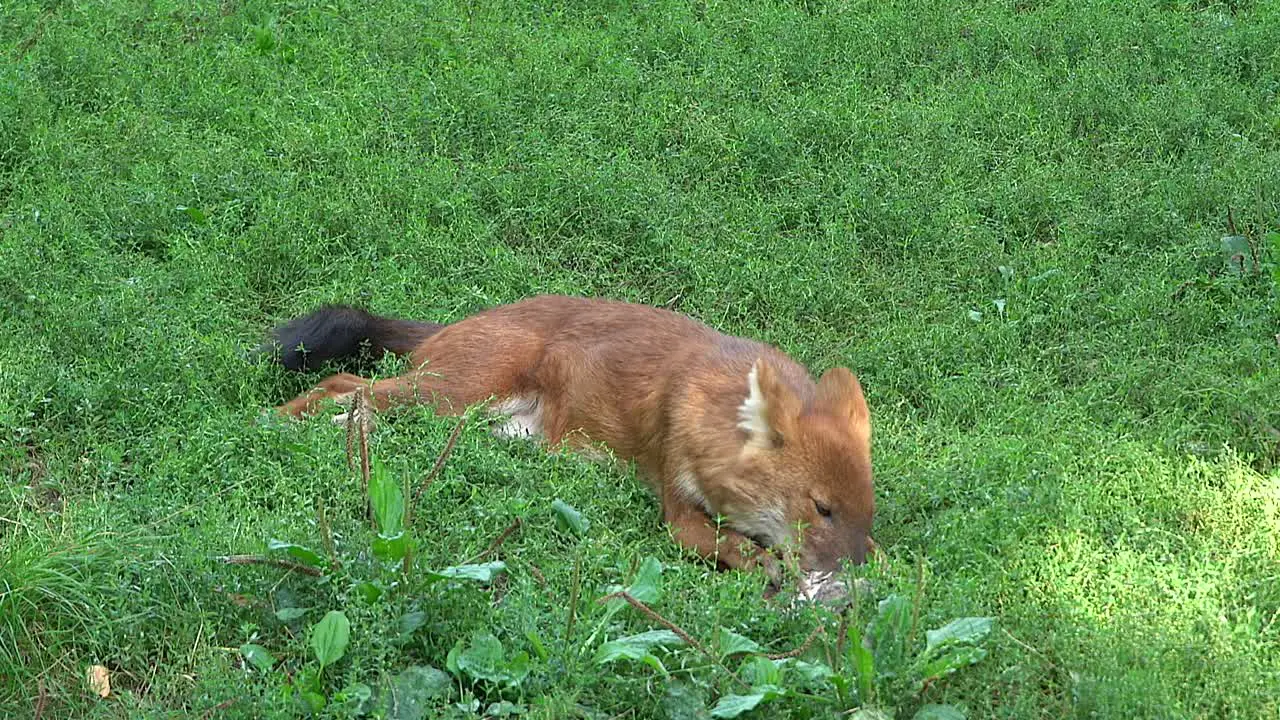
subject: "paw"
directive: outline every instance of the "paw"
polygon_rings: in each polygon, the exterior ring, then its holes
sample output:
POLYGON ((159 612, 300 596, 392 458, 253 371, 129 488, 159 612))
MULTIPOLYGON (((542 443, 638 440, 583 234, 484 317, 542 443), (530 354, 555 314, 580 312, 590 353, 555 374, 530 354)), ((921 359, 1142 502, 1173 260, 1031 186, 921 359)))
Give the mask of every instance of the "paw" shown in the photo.
POLYGON ((775 590, 781 587, 783 576, 783 567, 781 562, 771 553, 764 550, 760 550, 755 553, 754 562, 756 567, 763 571, 769 581, 769 587, 775 590))

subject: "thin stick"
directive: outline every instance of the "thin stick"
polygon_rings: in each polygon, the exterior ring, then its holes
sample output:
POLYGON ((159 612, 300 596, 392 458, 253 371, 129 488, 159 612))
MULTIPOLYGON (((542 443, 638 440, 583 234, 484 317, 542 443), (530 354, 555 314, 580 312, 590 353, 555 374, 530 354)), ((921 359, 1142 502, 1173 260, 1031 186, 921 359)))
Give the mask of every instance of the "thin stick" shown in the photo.
POLYGON ((455 426, 444 448, 438 457, 431 469, 420 484, 418 489, 414 497, 415 502, 422 493, 434 480, 443 467, 447 459, 453 450, 466 423, 466 418, 463 416, 455 426))
POLYGON ((361 468, 362 490, 365 501, 367 519, 373 520, 373 511, 368 492, 370 481, 370 466, 368 436, 369 429, 366 419, 367 406, 365 394, 362 389, 355 392, 352 411, 348 417, 348 421, 357 425, 359 444, 359 452, 361 468))
POLYGON ((345 436, 345 450, 347 465, 349 471, 355 471, 354 457, 356 453, 355 444, 355 431, 356 425, 354 420, 355 402, 353 399, 347 411, 346 420, 344 424, 345 436))
POLYGON ((1005 629, 1001 628, 1002 632, 1019 646, 1033 653, 1042 659, 1053 669, 1060 671, 1060 668, 1041 651, 1021 640, 1005 629))
POLYGON ((912 605, 912 614, 911 623, 908 635, 907 646, 908 650, 913 646, 917 635, 920 608, 923 602, 925 585, 924 566, 924 558, 923 554, 917 554, 917 575, 915 599, 912 605))
MULTIPOLYGON (((401 489, 403 502, 402 525, 403 530, 408 540, 411 525, 413 501, 409 499, 409 477, 406 472, 402 477, 402 485, 401 489)), ((406 542, 405 554, 402 560, 402 574, 407 578, 410 574, 413 553, 412 543, 406 542)))
POLYGON ((240 565, 267 565, 289 570, 295 570, 314 577, 320 577, 324 575, 320 570, 305 565, 286 560, 249 555, 219 556, 215 559, 227 564, 240 565))
POLYGON ((317 512, 317 520, 322 536, 322 541, 330 559, 331 567, 335 568, 341 565, 336 554, 336 547, 333 539, 331 527, 327 516, 326 507, 322 496, 317 496, 316 500, 317 512))
POLYGON ((619 591, 598 599, 596 603, 604 603, 616 598, 621 598, 653 620, 662 624, 687 643, 706 655, 709 659, 738 683, 745 688, 750 689, 750 686, 720 661, 721 660, 685 631, 625 591, 619 591))
POLYGON ((47 691, 44 685, 42 677, 37 677, 38 694, 34 710, 34 720, 41 720, 44 711, 48 701, 47 691))
POLYGON ((521 521, 518 517, 513 520, 511 524, 496 537, 485 550, 477 554, 466 560, 464 564, 468 564, 473 563, 491 554, 513 533, 521 526, 521 521))
POLYGON ((235 698, 231 698, 220 703, 208 709, 202 714, 202 718, 206 720, 219 711, 227 709, 238 700, 235 698))
POLYGON ((579 553, 575 558, 573 573, 572 577, 571 594, 569 605, 569 613, 566 624, 566 628, 564 638, 566 654, 568 650, 569 641, 576 619, 576 612, 579 599, 580 585, 580 578, 581 556, 579 553))
POLYGON ((823 625, 818 623, 799 646, 792 650, 783 653, 767 655, 770 660, 778 660, 797 657, 806 652, 814 641, 824 630, 823 625))
MULTIPOLYGON (((834 660, 843 665, 844 653, 844 647, 848 640, 848 630, 851 618, 858 610, 856 602, 849 605, 841 615, 841 621, 838 627, 836 641, 836 655, 834 660)), ((834 670, 839 671, 840 665, 830 665, 834 670)))

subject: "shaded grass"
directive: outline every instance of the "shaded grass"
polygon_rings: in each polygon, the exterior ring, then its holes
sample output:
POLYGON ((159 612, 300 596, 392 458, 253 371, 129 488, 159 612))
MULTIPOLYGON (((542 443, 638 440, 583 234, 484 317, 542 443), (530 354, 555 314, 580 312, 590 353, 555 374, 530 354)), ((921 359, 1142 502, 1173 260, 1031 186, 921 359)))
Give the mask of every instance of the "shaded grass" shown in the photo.
MULTIPOLYGON (((213 556, 259 551, 269 536, 316 542, 314 498, 329 498, 338 535, 360 538, 359 498, 341 460, 341 437, 323 422, 279 429, 256 415, 313 381, 244 363, 241 353, 267 324, 330 299, 365 302, 383 312, 445 320, 538 291, 602 294, 664 305, 778 344, 818 369, 846 363, 864 378, 877 423, 878 537, 889 557, 876 576, 883 589, 913 587, 915 555, 927 558, 926 622, 989 612, 1001 620, 989 661, 929 691, 928 700, 960 703, 974 717, 1260 717, 1277 712, 1280 504, 1276 286, 1262 273, 1233 273, 1219 238, 1241 232, 1259 244, 1277 225, 1280 15, 1271 3, 697 3, 415 4, 111 2, 7 7, 0 29, 9 60, 0 70, 0 307, 0 418, 13 508, 0 514, 31 529, 4 539, 4 568, 59 567, 68 579, 23 584, 68 600, 57 643, 28 643, 24 610, 1 618, 9 638, 33 647, 3 705, 27 714, 37 673, 67 715, 154 716, 201 712, 245 691, 236 647, 256 631, 281 655, 305 656, 305 639, 272 618, 270 602, 350 602, 340 588, 311 588, 266 569, 220 567, 213 556), (94 565, 43 551, 139 528, 145 539, 94 565), (119 701, 90 705, 78 682, 89 662, 107 663, 118 675, 119 701)), ((580 558, 583 605, 651 553, 669 564, 672 601, 661 610, 701 637, 725 623, 780 651, 797 645, 813 624, 760 604, 758 581, 683 561, 664 535, 654 502, 621 472, 492 442, 471 428, 416 515, 427 567, 450 565, 481 550, 518 514, 529 520, 502 549, 513 570, 500 604, 484 593, 409 593, 394 603, 350 610, 358 632, 340 680, 369 680, 419 661, 440 665, 455 640, 485 626, 515 648, 533 628, 558 657, 570 657, 589 631, 563 638, 575 560, 580 558), (565 498, 594 523, 584 546, 566 542, 545 512, 552 497, 565 498), (433 623, 407 647, 393 643, 391 627, 408 602, 429 610, 433 623)), ((522 697, 543 717, 566 716, 572 707, 662 717, 650 674, 561 659, 540 663, 522 697)), ((402 472, 425 472, 451 425, 413 414, 380 429, 375 452, 402 472)), ((271 687, 257 685, 232 714, 284 709, 271 687)), ((696 682, 722 692, 712 671, 698 669, 696 682)))

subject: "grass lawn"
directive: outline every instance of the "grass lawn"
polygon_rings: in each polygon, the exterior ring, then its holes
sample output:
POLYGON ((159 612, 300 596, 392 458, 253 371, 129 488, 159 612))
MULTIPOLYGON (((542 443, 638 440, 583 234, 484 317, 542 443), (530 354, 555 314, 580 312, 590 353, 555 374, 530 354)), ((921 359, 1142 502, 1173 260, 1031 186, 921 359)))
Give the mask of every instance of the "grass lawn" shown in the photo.
MULTIPOLYGON (((1280 716, 1280 2, 1257 1, 640 0, 635 2, 98 1, 13 0, 0 15, 0 717, 289 718, 312 706, 323 717, 707 718, 737 717, 948 717, 947 704, 971 718, 1272 718, 1280 716), (817 371, 846 364, 863 378, 875 426, 878 562, 849 572, 873 584, 848 610, 765 602, 761 576, 713 570, 682 555, 663 528, 656 500, 622 469, 491 438, 477 417, 412 508, 412 567, 379 562, 359 474, 347 466, 345 433, 326 420, 273 423, 260 414, 321 378, 248 362, 243 355, 270 325, 327 301, 360 302, 380 312, 441 321, 540 292, 600 295, 661 305, 778 345, 817 371), (958 671, 921 683, 927 632, 960 617, 994 618, 987 635, 949 649, 958 671), (634 607, 596 602, 618 586, 631 586, 714 659, 634 607), (318 553, 323 575, 219 558, 250 554, 310 565, 306 550, 270 549, 273 538, 318 553), (661 643, 610 661, 620 638, 653 631, 661 643), (490 578, 439 578, 444 567, 499 562, 490 578), (100 665, 111 683, 103 700, 85 678, 100 665)), ((415 495, 455 426, 420 410, 383 419, 368 440, 380 498, 402 483, 415 495)))

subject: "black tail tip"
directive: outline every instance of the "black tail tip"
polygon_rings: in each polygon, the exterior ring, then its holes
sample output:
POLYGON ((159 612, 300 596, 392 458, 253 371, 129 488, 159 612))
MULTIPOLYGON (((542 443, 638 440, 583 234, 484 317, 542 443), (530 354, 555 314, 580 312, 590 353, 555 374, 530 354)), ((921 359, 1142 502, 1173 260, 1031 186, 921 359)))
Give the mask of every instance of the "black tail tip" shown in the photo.
POLYGON ((306 315, 298 317, 277 326, 270 331, 266 340, 250 353, 254 360, 277 362, 290 371, 305 371, 314 369, 329 360, 347 358, 359 352, 362 343, 369 338, 375 316, 360 308, 347 305, 329 304, 321 307, 306 315))

